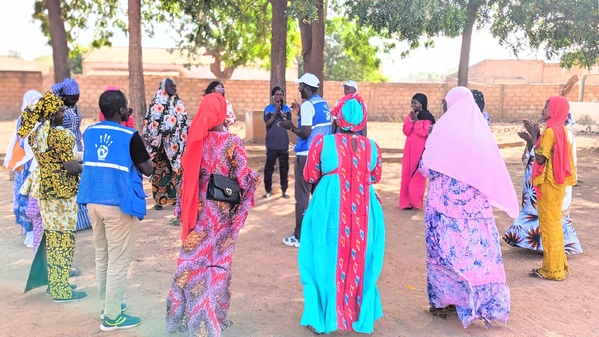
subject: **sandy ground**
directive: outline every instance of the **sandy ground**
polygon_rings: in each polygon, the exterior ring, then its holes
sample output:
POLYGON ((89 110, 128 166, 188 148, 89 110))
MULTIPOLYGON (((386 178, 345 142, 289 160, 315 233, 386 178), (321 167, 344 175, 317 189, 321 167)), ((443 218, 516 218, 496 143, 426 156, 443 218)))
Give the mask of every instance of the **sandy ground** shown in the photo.
MULTIPOLYGON (((456 317, 443 320, 425 314, 427 305, 423 211, 400 211, 397 206, 401 167, 397 160, 389 160, 384 166, 382 182, 376 187, 383 200, 387 231, 387 241, 384 267, 378 284, 383 301, 384 317, 376 322, 374 336, 599 336, 599 261, 596 256, 599 246, 597 216, 599 210, 598 143, 596 136, 578 135, 579 159, 579 185, 575 187, 572 218, 585 254, 568 257, 573 274, 562 283, 529 278, 526 272, 541 265, 541 254, 510 247, 501 242, 512 299, 511 315, 507 324, 496 323, 488 331, 480 321, 464 330, 456 317)), ((263 186, 257 191, 256 204, 240 234, 235 252, 230 318, 235 324, 224 336, 313 336, 299 322, 302 312, 302 291, 297 264, 297 249, 284 246, 280 241, 294 230, 294 200, 279 198, 278 177, 274 176, 275 197, 262 200, 263 186)), ((32 250, 25 247, 12 213, 12 185, 6 171, 1 171, 0 180, 5 188, 0 190, 0 296, 0 336, 100 336, 100 308, 94 274, 94 253, 91 230, 78 232, 74 264, 82 270, 82 275, 71 280, 90 295, 82 302, 54 304, 41 288, 22 294, 33 255, 32 250)), ((148 215, 141 225, 141 232, 130 270, 127 296, 128 313, 142 317, 142 325, 133 329, 112 333, 112 336, 168 336, 164 328, 165 302, 173 277, 180 245, 180 228, 169 224, 172 206, 158 212, 152 209, 152 201, 148 198, 148 215)), ((369 133, 383 149, 400 149, 404 142, 400 123, 371 123, 369 133)), ((501 150, 519 194, 523 170, 520 158, 523 148, 507 146, 501 150)), ((500 145, 517 142, 518 126, 496 124, 492 129, 500 145)), ((253 168, 260 170, 263 164, 263 146, 258 144, 247 144, 253 168)), ((511 219, 496 209, 497 226, 502 235, 511 224, 511 219)), ((8 134, 14 124, 0 123, 0 150, 8 141, 8 134)), ((332 336, 356 336, 360 334, 336 332, 332 336)), ((234 130, 243 137, 245 133, 242 124, 234 130)), ((398 155, 387 150, 383 156, 391 158, 398 155)))

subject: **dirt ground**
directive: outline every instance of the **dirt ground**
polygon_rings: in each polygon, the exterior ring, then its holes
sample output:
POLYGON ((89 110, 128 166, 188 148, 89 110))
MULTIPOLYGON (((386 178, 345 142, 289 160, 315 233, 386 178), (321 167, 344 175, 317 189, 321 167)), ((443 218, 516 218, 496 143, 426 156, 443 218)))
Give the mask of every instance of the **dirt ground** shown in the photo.
MULTIPOLYGON (((582 243, 584 254, 568 257, 573 274, 562 282, 532 279, 526 275, 528 271, 541 265, 542 255, 501 244, 512 299, 511 314, 507 324, 496 323, 488 331, 480 321, 464 330, 456 317, 443 320, 429 316, 425 311, 427 304, 423 211, 400 211, 397 206, 401 166, 397 160, 389 160, 384 165, 382 182, 375 186, 383 201, 387 229, 386 254, 382 274, 378 283, 383 303, 384 317, 376 322, 373 336, 599 336, 599 260, 596 256, 599 246, 597 216, 599 212, 599 142, 597 136, 577 135, 579 180, 574 192, 572 211, 573 224, 582 243)), ((297 249, 284 246, 280 240, 292 233, 294 224, 294 200, 279 198, 278 176, 274 176, 274 197, 262 200, 263 186, 258 189, 256 202, 240 234, 235 252, 233 268, 232 301, 229 317, 235 324, 224 336, 313 336, 306 328, 299 325, 303 307, 302 291, 297 264, 297 249)), ((101 309, 94 276, 94 253, 91 230, 78 232, 74 265, 82 270, 82 275, 71 280, 90 296, 81 302, 54 304, 41 288, 22 294, 33 255, 32 250, 25 247, 12 213, 12 184, 6 171, 1 171, 0 180, 4 188, 0 190, 0 296, 0 336, 99 336, 99 313, 101 309)), ((140 327, 113 333, 112 336, 169 336, 164 327, 165 302, 173 277, 180 246, 180 228, 169 224, 172 205, 159 212, 152 209, 152 201, 148 198, 148 215, 141 224, 141 230, 130 272, 126 297, 128 312, 144 319, 140 327)), ((403 147, 404 137, 399 123, 370 123, 369 133, 383 149, 398 149, 403 147)), ((521 162, 522 146, 504 146, 502 152, 519 195, 524 168, 521 162)), ((496 124, 492 128, 499 144, 518 142, 516 125, 496 124)), ((253 168, 262 171, 264 147, 259 144, 246 144, 253 168)), ((500 235, 512 224, 506 213, 496 210, 495 214, 500 235)), ((0 123, 0 151, 4 150, 13 123, 0 123)), ((384 157, 397 159, 397 151, 384 150, 384 157)), ((243 124, 234 128, 235 132, 244 137, 243 124)), ((337 333, 332 336, 360 336, 356 333, 337 333)))

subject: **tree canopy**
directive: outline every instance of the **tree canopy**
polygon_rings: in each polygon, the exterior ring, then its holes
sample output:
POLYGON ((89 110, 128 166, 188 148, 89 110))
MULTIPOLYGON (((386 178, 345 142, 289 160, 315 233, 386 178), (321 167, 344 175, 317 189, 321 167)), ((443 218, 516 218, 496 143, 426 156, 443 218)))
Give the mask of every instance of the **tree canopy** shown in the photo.
POLYGON ((359 26, 342 17, 337 17, 332 19, 326 20, 326 29, 324 59, 324 79, 329 80, 344 81, 350 79, 358 81, 380 82, 386 80, 379 71, 381 61, 377 54, 378 48, 370 43, 370 37, 374 35, 371 29, 359 26))
POLYGON ((588 69, 599 61, 599 2, 595 0, 521 0, 517 2, 506 0, 497 0, 494 7, 495 13, 491 27, 492 33, 499 38, 500 42, 510 47, 515 56, 525 47, 529 46, 533 48, 545 50, 545 54, 548 59, 559 57, 561 65, 565 67, 571 67, 575 64, 588 69))

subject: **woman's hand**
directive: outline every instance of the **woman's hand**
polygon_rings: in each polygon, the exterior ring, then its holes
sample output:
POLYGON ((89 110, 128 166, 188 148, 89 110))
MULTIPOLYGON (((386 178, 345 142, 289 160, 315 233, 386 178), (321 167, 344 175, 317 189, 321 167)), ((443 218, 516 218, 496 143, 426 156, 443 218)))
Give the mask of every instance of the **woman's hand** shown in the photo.
POLYGON ((82 171, 82 165, 78 162, 75 160, 70 160, 72 161, 65 162, 63 163, 63 167, 66 169, 69 174, 73 175, 77 175, 81 173, 82 171))
POLYGON ((527 145, 526 146, 528 151, 530 151, 530 149, 532 149, 533 144, 533 140, 531 135, 527 132, 523 132, 521 131, 517 133, 519 137, 525 141, 527 145))
POLYGON ((534 122, 531 121, 527 119, 523 119, 523 124, 525 128, 529 134, 532 138, 533 141, 537 139, 540 135, 540 129, 538 123, 534 122))
POLYGON ((416 122, 418 119, 418 112, 413 110, 411 110, 410 113, 410 117, 412 122, 416 122))

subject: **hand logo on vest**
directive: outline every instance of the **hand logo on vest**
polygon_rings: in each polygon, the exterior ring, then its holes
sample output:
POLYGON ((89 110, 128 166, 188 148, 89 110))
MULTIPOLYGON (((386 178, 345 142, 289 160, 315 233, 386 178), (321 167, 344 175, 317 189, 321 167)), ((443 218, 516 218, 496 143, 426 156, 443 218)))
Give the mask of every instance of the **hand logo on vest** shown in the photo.
POLYGON ((113 141, 110 140, 110 135, 106 134, 102 135, 104 136, 100 136, 100 142, 96 144, 95 145, 95 146, 97 150, 98 160, 102 160, 103 161, 107 157, 109 150, 109 146, 111 146, 113 142, 113 141))

